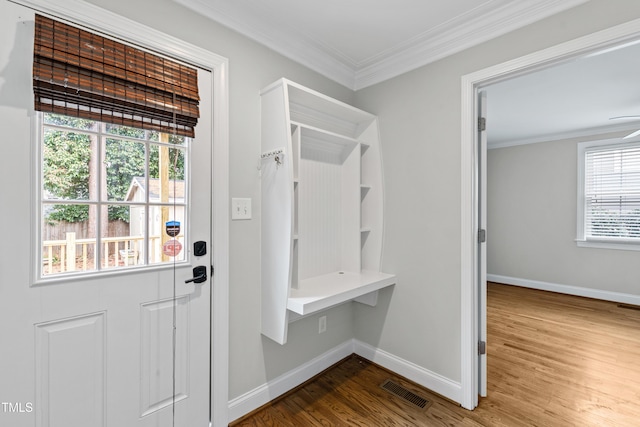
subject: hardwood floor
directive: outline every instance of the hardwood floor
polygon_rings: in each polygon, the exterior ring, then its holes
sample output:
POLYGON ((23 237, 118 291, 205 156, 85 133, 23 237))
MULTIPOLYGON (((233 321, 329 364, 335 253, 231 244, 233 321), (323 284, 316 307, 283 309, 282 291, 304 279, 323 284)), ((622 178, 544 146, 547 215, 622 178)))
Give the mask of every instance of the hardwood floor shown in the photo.
POLYGON ((358 356, 351 356, 290 393, 230 425, 235 426, 542 426, 640 426, 640 310, 619 307, 614 303, 496 284, 488 284, 488 395, 474 411, 468 411, 449 401, 358 356), (429 400, 428 408, 420 409, 379 387, 387 379, 391 379, 412 392, 429 400))
POLYGON ((488 291, 489 385, 489 397, 483 403, 494 404, 509 408, 509 413, 523 425, 560 426, 640 426, 640 310, 621 308, 615 303, 495 284, 491 284, 488 291))

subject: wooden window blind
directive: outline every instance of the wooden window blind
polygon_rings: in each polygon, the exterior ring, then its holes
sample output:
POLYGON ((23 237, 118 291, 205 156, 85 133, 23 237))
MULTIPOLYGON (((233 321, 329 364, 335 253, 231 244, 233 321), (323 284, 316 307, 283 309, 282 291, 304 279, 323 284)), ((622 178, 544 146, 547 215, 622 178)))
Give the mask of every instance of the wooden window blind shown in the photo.
POLYGON ((81 118, 192 137, 199 117, 199 99, 196 69, 133 47, 40 15, 36 15, 35 28, 33 83, 36 110, 63 114, 81 118))

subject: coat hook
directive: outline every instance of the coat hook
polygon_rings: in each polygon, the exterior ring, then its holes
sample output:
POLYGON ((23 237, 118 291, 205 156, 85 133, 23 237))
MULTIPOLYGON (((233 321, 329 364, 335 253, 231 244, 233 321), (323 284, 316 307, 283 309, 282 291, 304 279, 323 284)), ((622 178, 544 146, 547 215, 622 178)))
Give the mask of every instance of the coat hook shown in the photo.
POLYGON ((261 155, 261 160, 264 160, 270 158, 268 157, 273 157, 275 162, 276 162, 276 168, 278 168, 282 163, 282 159, 284 155, 284 148, 280 148, 280 149, 273 150, 269 152, 266 152, 261 155))

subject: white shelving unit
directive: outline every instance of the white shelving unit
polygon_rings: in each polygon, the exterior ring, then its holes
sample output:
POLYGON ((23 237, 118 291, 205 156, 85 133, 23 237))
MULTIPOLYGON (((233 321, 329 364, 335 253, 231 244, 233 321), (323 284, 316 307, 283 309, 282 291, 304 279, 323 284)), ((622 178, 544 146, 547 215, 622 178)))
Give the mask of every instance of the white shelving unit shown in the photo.
POLYGON ((395 276, 380 271, 383 224, 383 189, 377 118, 373 115, 282 78, 261 91, 262 119, 262 139, 261 174, 262 178, 261 241, 262 265, 261 269, 262 303, 261 308, 262 334, 281 344, 286 343, 288 323, 300 318, 352 300, 369 305, 377 305, 377 291, 395 283, 395 276))

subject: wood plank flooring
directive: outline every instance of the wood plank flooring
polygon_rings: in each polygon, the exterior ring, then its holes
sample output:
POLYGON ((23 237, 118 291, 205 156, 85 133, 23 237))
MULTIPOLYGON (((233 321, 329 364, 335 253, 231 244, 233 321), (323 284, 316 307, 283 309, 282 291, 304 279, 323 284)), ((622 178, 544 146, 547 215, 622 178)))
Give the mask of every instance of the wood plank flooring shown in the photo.
POLYGON ((507 426, 602 426, 623 427, 640 426, 640 310, 619 307, 614 303, 496 284, 488 285, 488 395, 474 411, 469 411, 413 383, 355 355, 346 359, 290 393, 230 425, 237 426, 507 426), (428 408, 420 409, 378 387, 387 379, 391 379, 416 394, 430 400, 428 408))

